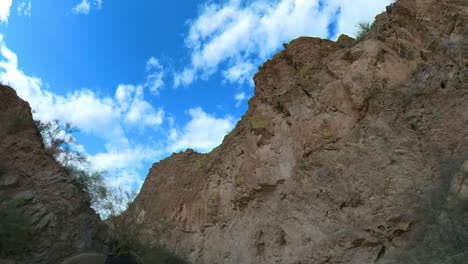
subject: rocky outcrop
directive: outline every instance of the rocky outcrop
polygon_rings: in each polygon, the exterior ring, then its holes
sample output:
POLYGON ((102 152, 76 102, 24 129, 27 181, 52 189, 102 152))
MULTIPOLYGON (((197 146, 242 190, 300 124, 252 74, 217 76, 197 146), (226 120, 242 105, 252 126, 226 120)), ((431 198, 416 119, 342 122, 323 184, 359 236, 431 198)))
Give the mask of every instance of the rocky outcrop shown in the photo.
POLYGON ((28 103, 20 99, 12 88, 5 86, 0 86, 0 194, 23 201, 18 210, 25 213, 32 222, 32 239, 26 246, 25 254, 9 256, 18 263, 45 263, 55 264, 59 263, 64 259, 82 251, 103 251, 106 229, 102 226, 98 216, 90 207, 89 198, 72 183, 71 179, 64 170, 50 155, 46 154, 41 137, 34 123, 28 103))
POLYGON ((468 197, 468 2, 464 0, 400 0, 388 7, 386 12, 376 17, 376 23, 362 42, 352 44, 345 36, 337 42, 307 37, 296 39, 263 65, 255 76, 255 94, 249 102, 249 109, 223 143, 209 154, 200 154, 188 150, 153 165, 131 211, 146 227, 145 237, 162 243, 196 263, 419 263, 461 263, 468 258, 468 226, 466 205, 468 197))

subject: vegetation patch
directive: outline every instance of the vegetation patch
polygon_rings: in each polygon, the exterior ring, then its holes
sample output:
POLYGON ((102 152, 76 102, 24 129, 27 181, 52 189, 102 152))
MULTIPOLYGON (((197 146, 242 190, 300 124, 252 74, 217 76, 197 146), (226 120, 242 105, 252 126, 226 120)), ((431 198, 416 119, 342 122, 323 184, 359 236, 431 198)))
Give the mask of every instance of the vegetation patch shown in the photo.
MULTIPOLYGON (((77 149, 76 141, 73 136, 78 130, 68 123, 62 126, 58 121, 48 122, 35 121, 43 140, 45 152, 56 160, 64 169, 72 179, 73 184, 89 196, 91 204, 103 217, 110 228, 108 244, 108 255, 115 257, 121 257, 133 260, 140 264, 173 264, 186 263, 183 259, 172 253, 163 246, 150 243, 142 240, 143 223, 137 219, 137 214, 131 214, 131 205, 136 194, 117 189, 108 189, 105 185, 102 172, 92 170, 87 157, 77 149), (122 214, 126 209, 126 213, 122 214)), ((11 224, 3 230, 12 232, 4 234, 11 240, 20 241, 21 245, 25 240, 29 231, 26 220, 22 221, 19 214, 10 213, 9 218, 5 218, 2 213, 0 220, 3 228, 3 219, 11 224), (20 219, 15 221, 12 219, 20 219)), ((204 166, 208 160, 206 156, 202 156, 197 162, 201 162, 200 166, 204 166)), ((0 232, 0 246, 5 241, 0 232)))
POLYGON ((220 197, 220 193, 218 192, 215 192, 211 193, 208 200, 208 204, 211 205, 217 205, 219 203, 220 197))
POLYGON ((241 187, 244 183, 245 180, 244 177, 240 176, 241 175, 236 175, 234 178, 234 183, 236 187, 241 187))
POLYGON ((194 204, 195 210, 200 211, 204 210, 205 206, 204 202, 202 201, 204 200, 198 199, 194 204))
MULTIPOLYGON (((162 245, 154 244, 151 243, 142 239, 142 231, 144 230, 144 226, 142 222, 138 221, 136 212, 131 212, 132 208, 128 209, 125 214, 120 214, 120 208, 115 208, 116 205, 119 206, 123 200, 128 200, 128 193, 123 194, 123 196, 121 191, 120 194, 112 196, 115 199, 122 199, 120 200, 109 200, 108 209, 111 214, 109 218, 106 221, 110 227, 110 237, 108 245, 109 250, 108 255, 116 257, 126 257, 134 261, 139 264, 183 264, 187 262, 182 258, 173 253, 162 245)), ((129 201, 129 205, 133 202, 129 201)))
POLYGON ((375 21, 374 21, 371 23, 367 21, 361 21, 363 22, 359 22, 357 26, 358 28, 358 30, 356 34, 356 42, 357 42, 363 41, 367 34, 375 25, 375 21))
POLYGON ((253 116, 250 120, 250 122, 252 129, 256 130, 261 129, 263 129, 269 126, 270 125, 270 121, 262 117, 257 116, 253 116))
POLYGON ((56 160, 64 169, 71 178, 74 185, 84 192, 89 195, 90 203, 96 208, 101 207, 100 203, 104 201, 108 193, 107 187, 105 185, 103 176, 104 172, 96 171, 91 170, 88 159, 83 153, 78 150, 75 138, 74 139, 73 134, 79 131, 69 123, 68 123, 63 126, 56 120, 51 122, 36 121, 35 122, 43 140, 45 152, 56 160))

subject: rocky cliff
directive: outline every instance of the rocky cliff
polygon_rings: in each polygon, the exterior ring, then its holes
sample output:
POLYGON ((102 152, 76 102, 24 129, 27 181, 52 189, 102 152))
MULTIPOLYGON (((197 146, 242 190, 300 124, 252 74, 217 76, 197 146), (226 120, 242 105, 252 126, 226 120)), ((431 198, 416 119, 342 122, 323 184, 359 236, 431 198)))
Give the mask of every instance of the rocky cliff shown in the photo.
POLYGON ((0 194, 4 197, 10 197, 21 202, 16 209, 25 214, 32 224, 31 230, 32 234, 31 240, 23 245, 24 251, 13 255, 6 253, 12 263, 31 264, 35 263, 48 264, 58 264, 65 258, 77 253, 88 250, 97 251, 104 250, 104 242, 106 230, 102 225, 96 213, 91 209, 86 195, 75 186, 65 171, 50 155, 46 154, 39 132, 33 121, 30 108, 27 102, 20 99, 12 88, 1 85, 0 90, 0 194))
POLYGON ((261 67, 255 77, 255 91, 247 112, 219 147, 206 155, 187 150, 153 165, 130 213, 145 225, 145 237, 162 243, 196 263, 357 263, 464 263, 468 257, 468 42, 468 0, 400 0, 388 7, 384 13, 377 16, 375 24, 363 40, 357 43, 344 36, 336 42, 304 36, 294 40, 261 67))

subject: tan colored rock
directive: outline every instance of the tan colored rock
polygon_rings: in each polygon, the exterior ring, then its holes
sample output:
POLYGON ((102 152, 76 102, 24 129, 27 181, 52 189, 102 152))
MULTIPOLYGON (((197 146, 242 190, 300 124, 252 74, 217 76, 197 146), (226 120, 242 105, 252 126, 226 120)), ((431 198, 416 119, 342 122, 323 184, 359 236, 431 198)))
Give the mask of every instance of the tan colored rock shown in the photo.
POLYGON ((32 222, 33 237, 23 254, 10 257, 20 263, 49 264, 61 263, 65 258, 83 251, 104 251, 104 241, 106 237, 106 230, 96 213, 90 207, 89 198, 73 184, 71 179, 60 165, 44 151, 42 139, 33 121, 30 108, 27 102, 20 99, 12 88, 0 85, 0 193, 24 201, 19 209, 27 214, 32 222))
POLYGON ((140 215, 146 228, 146 238, 161 242, 195 263, 350 263, 354 264, 381 263, 464 263, 468 246, 468 225, 463 200, 452 198, 451 187, 468 155, 468 2, 464 0, 400 0, 388 7, 386 13, 377 16, 376 23, 365 40, 348 47, 326 40, 304 37, 294 40, 262 66, 254 78, 256 88, 247 112, 221 145, 208 154, 198 154, 189 149, 153 165, 130 213, 140 215))
POLYGON ((352 46, 355 42, 356 40, 344 34, 341 34, 338 38, 336 42, 339 47, 348 48, 352 46))

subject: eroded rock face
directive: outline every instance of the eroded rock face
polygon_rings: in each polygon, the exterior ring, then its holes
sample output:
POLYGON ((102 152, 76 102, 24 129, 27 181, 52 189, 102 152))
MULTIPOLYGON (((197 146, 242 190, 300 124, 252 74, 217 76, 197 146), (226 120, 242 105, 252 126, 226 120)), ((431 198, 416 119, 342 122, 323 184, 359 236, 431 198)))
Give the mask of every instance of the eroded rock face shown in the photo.
POLYGON ((376 24, 364 40, 351 46, 346 36, 337 42, 305 37, 294 40, 262 66, 254 78, 256 87, 247 112, 219 147, 205 155, 188 150, 153 165, 132 210, 146 226, 146 237, 161 242, 196 263, 459 263, 468 258, 468 224, 466 216, 468 155, 468 2, 464 0, 399 0, 376 18, 376 24))
POLYGON ((27 102, 20 99, 12 88, 1 85, 0 90, 0 193, 17 199, 21 199, 25 201, 19 210, 24 211, 32 221, 33 239, 29 244, 25 253, 20 256, 10 256, 19 263, 44 263, 57 264, 66 258, 83 251, 103 251, 106 231, 95 211, 90 208, 89 201, 84 193, 71 183, 71 179, 57 162, 44 151, 42 140, 32 118, 31 110, 27 102))

